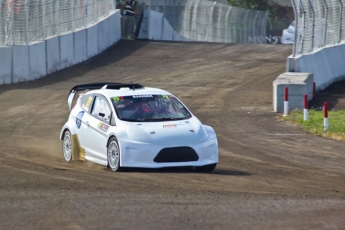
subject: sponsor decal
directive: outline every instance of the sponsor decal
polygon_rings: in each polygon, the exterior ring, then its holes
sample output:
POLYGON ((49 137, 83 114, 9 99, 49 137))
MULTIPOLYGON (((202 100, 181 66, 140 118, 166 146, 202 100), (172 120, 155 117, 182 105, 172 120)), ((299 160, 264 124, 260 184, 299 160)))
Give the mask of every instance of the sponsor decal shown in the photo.
POLYGON ((82 120, 83 114, 84 116, 84 111, 80 111, 77 115, 76 119, 76 123, 78 130, 80 128, 82 120))
POLYGON ((112 99, 115 101, 125 100, 124 99, 121 95, 120 97, 113 97, 112 99))
POLYGON ((162 98, 167 99, 168 99, 168 95, 162 95, 162 98))
POLYGON ((98 125, 98 128, 104 132, 107 132, 109 128, 109 126, 102 122, 101 121, 98 125))
POLYGON ((151 95, 133 95, 133 98, 150 98, 154 96, 151 95))
POLYGON ((93 99, 91 96, 88 98, 87 104, 86 102, 86 107, 89 107, 93 99))
POLYGON ((175 124, 170 124, 166 125, 163 125, 163 128, 175 128, 178 126, 175 124))

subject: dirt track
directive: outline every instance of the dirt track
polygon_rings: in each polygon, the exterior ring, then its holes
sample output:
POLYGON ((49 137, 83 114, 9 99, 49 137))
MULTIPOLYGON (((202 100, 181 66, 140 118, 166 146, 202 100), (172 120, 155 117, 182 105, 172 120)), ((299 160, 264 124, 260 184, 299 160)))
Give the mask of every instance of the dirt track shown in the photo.
POLYGON ((233 44, 173 43, 138 41, 121 41, 104 53, 84 63, 32 82, 0 86, 0 229, 221 229, 345 229, 345 143, 310 135, 294 125, 277 119, 278 115, 272 111, 272 81, 285 70, 286 57, 292 53, 292 46, 233 44), (112 173, 101 166, 85 162, 64 163, 61 151, 60 130, 68 116, 67 95, 73 85, 98 81, 136 82, 144 85, 166 89, 180 98, 202 122, 214 127, 219 138, 220 161, 215 171, 208 174, 202 174, 186 168, 179 168, 156 170, 130 169, 120 173, 112 173))

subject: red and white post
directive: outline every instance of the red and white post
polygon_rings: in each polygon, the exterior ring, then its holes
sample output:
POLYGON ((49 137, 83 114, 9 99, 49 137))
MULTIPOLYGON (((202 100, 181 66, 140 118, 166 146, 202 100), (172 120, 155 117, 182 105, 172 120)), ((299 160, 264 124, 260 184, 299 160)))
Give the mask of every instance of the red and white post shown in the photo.
POLYGON ((328 121, 328 103, 326 102, 324 102, 324 131, 327 132, 329 124, 328 121))
POLYGON ((284 115, 282 116, 287 116, 288 114, 288 88, 287 85, 284 89, 284 115))
POLYGON ((304 120, 307 121, 308 119, 308 95, 306 94, 304 94, 304 120))

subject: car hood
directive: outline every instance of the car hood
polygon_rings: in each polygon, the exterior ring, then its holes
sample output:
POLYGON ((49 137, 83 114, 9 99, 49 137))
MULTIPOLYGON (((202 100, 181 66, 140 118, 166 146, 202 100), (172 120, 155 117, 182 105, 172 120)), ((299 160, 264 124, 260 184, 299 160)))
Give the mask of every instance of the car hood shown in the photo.
POLYGON ((175 121, 153 122, 144 122, 132 123, 128 122, 125 129, 127 134, 129 138, 135 141, 157 144, 158 145, 166 145, 175 146, 188 145, 202 142, 206 141, 208 137, 205 129, 198 119, 196 117, 187 120, 175 121))

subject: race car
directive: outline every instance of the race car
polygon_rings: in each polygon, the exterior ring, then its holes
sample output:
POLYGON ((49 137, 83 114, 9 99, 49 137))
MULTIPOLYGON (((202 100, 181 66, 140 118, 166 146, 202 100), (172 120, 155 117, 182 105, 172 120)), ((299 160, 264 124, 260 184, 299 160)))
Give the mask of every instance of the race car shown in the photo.
POLYGON ((85 160, 106 166, 112 171, 120 171, 125 167, 138 168, 157 168, 187 166, 194 167, 197 171, 209 172, 215 169, 218 162, 218 143, 216 134, 213 128, 202 124, 180 100, 172 94, 162 89, 152 88, 135 83, 116 83, 107 82, 78 85, 69 90, 68 103, 70 113, 68 120, 61 129, 60 138, 62 142, 62 150, 64 159, 68 162, 75 160, 85 160), (78 100, 73 99, 78 94, 78 100))
POLYGON ((295 21, 293 21, 289 26, 288 28, 283 30, 281 39, 281 43, 284 44, 294 44, 295 38, 295 21))

